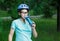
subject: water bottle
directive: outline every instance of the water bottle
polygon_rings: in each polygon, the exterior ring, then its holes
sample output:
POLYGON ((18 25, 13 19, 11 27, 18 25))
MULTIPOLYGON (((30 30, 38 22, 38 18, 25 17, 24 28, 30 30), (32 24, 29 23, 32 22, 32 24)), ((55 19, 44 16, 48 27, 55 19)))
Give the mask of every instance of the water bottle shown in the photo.
POLYGON ((25 18, 28 22, 30 25, 31 27, 32 25, 33 24, 31 18, 30 20, 29 16, 26 16, 25 18))

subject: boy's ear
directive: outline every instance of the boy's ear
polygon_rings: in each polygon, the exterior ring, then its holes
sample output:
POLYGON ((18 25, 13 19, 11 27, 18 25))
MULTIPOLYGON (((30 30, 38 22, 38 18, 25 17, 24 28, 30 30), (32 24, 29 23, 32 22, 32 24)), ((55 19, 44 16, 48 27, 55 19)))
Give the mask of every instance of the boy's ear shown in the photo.
POLYGON ((18 12, 18 15, 20 15, 20 12, 18 12))

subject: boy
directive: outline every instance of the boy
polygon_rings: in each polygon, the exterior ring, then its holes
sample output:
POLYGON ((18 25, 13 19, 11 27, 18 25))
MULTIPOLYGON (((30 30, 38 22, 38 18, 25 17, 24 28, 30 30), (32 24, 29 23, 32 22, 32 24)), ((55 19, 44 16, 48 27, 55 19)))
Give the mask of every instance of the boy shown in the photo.
POLYGON ((29 8, 29 6, 25 4, 21 4, 18 6, 18 10, 17 8, 19 16, 20 16, 22 17, 17 19, 13 21, 12 22, 11 27, 8 39, 8 41, 12 41, 13 35, 15 30, 16 38, 15 37, 16 40, 14 41, 32 41, 31 37, 33 33, 33 35, 36 39, 37 35, 37 33, 35 27, 36 27, 35 22, 33 25, 32 23, 32 27, 27 20, 26 21, 25 17, 28 16, 29 8))

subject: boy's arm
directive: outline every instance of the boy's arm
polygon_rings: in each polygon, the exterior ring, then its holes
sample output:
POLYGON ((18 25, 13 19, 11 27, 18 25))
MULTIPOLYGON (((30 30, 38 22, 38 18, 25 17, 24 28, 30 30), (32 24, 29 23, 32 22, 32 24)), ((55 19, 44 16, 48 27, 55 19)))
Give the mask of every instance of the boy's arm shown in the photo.
POLYGON ((14 32, 14 29, 11 28, 10 31, 8 38, 8 41, 12 41, 13 36, 14 32))
POLYGON ((35 27, 36 27, 36 26, 35 22, 33 25, 32 23, 32 29, 33 35, 36 39, 38 35, 35 27))

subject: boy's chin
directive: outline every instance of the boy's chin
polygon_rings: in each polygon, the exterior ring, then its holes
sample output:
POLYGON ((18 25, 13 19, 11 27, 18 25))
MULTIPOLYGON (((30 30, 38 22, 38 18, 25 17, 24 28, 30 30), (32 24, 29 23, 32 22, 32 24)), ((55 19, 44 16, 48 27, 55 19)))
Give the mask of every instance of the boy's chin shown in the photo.
POLYGON ((25 19, 24 17, 23 19, 25 19))

